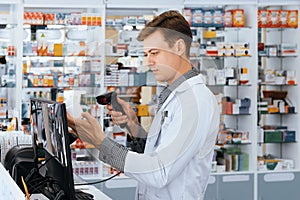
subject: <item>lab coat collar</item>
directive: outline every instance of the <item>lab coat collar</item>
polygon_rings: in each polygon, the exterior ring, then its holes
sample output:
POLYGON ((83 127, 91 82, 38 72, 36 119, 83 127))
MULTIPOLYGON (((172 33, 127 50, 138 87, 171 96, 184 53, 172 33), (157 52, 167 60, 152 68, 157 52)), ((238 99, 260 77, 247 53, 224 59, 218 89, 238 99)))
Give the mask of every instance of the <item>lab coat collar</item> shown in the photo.
POLYGON ((189 79, 188 79, 182 83, 173 91, 172 92, 162 106, 158 112, 159 112, 163 111, 166 106, 174 96, 177 93, 181 93, 189 89, 195 85, 198 84, 204 84, 203 77, 200 73, 199 75, 193 77, 189 79))

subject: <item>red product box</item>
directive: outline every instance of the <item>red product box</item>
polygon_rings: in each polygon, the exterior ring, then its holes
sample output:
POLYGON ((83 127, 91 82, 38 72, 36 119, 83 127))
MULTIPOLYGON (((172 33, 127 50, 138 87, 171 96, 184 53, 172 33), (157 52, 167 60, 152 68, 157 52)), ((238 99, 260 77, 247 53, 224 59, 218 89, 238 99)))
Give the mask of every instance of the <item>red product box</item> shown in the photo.
POLYGON ((269 23, 271 28, 277 28, 281 27, 280 12, 282 11, 278 10, 269 10, 269 15, 268 13, 269 19, 269 23))
POLYGON ((269 11, 267 10, 258 10, 258 28, 265 28, 270 26, 269 15, 269 11))
POLYGON ((280 13, 280 27, 283 28, 287 28, 288 26, 288 10, 281 10, 280 13))

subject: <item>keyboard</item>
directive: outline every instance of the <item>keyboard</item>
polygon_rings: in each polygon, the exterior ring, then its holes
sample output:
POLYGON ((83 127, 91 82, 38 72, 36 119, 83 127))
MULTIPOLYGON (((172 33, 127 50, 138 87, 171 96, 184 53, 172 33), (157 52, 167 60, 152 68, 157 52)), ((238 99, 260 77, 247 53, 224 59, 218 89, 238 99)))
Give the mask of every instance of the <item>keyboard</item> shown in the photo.
POLYGON ((94 196, 91 194, 83 192, 80 190, 75 190, 75 196, 76 200, 94 200, 94 196))

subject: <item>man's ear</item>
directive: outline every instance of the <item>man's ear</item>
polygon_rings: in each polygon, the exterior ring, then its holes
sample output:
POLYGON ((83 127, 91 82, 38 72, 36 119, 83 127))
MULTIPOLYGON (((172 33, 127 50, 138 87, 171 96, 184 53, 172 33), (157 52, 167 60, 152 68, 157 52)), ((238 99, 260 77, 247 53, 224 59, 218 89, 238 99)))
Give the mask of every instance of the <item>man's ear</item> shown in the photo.
POLYGON ((178 39, 175 44, 175 50, 178 55, 183 56, 185 55, 186 51, 186 45, 183 39, 178 39))

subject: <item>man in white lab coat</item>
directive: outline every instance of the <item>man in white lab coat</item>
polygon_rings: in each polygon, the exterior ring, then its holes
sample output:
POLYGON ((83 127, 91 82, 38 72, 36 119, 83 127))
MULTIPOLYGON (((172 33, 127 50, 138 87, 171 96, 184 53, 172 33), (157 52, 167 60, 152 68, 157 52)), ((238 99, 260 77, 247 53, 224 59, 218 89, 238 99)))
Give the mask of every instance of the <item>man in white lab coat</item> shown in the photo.
POLYGON ((131 139, 129 147, 125 147, 105 136, 97 120, 87 113, 82 114, 83 119, 74 119, 69 115, 69 124, 77 133, 81 139, 92 144, 99 149, 99 158, 122 172, 138 181, 136 199, 143 200, 184 200, 203 199, 210 172, 214 146, 219 127, 219 111, 215 97, 206 86, 197 70, 192 67, 189 61, 189 51, 192 39, 192 34, 188 23, 178 11, 168 11, 163 13, 146 25, 137 38, 144 43, 144 51, 145 61, 154 74, 157 81, 166 83, 167 85, 160 94, 157 111, 148 134, 139 125, 133 111, 127 102, 117 99, 125 111, 125 115, 120 112, 114 111, 109 105, 108 108, 113 120, 116 124, 126 123, 131 139))

